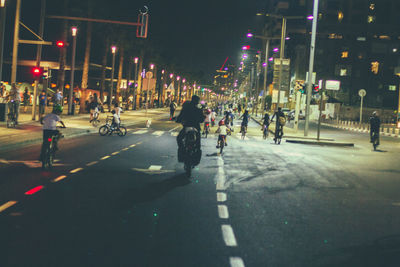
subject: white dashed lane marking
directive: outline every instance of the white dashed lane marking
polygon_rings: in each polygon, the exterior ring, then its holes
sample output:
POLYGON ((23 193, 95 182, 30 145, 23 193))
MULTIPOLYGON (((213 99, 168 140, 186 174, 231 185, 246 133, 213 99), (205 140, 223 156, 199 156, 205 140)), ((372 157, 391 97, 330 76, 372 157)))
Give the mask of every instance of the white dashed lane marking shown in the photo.
POLYGON ((181 126, 177 126, 169 130, 169 132, 172 132, 180 127, 181 126))
POLYGON ((175 136, 174 137, 178 136, 179 133, 177 132, 171 132, 171 136, 175 136))
POLYGON ((229 218, 229 214, 228 209, 226 205, 218 205, 218 213, 220 218, 223 219, 227 219, 229 218))
POLYGON ((132 133, 133 134, 145 134, 150 130, 146 129, 143 129, 145 130, 139 130, 132 133))
POLYGON ((236 238, 235 237, 232 227, 229 225, 222 225, 221 227, 224 241, 226 245, 226 246, 235 247, 237 246, 236 238))
POLYGON ((227 200, 227 196, 226 193, 218 192, 217 195, 217 201, 220 202, 225 202, 227 200))
POLYGON ((0 212, 2 212, 7 209, 11 207, 17 203, 19 202, 15 201, 8 201, 8 202, 0 206, 0 212))
POLYGON ((156 131, 152 133, 152 135, 159 136, 163 135, 164 133, 164 131, 156 131))
POLYGON ((149 168, 149 170, 157 170, 157 171, 162 169, 162 166, 158 165, 151 165, 149 168))
POLYGON ((239 257, 230 257, 230 266, 233 267, 245 267, 243 260, 239 257))

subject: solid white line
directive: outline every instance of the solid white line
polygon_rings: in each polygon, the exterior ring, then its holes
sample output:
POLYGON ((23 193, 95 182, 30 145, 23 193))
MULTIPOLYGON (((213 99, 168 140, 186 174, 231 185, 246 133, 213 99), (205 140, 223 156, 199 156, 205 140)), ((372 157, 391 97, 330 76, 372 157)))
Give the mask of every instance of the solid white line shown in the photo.
POLYGON ((233 267, 245 267, 243 260, 239 257, 231 257, 229 258, 230 262, 230 266, 233 267))
POLYGON ((94 162, 87 163, 86 166, 92 166, 98 163, 98 161, 92 161, 94 162))
POLYGON ((68 176, 64 175, 61 175, 63 176, 60 176, 52 180, 52 182, 57 182, 62 180, 66 178, 68 176))
POLYGON ((236 239, 232 228, 230 225, 222 225, 221 227, 224 241, 225 241, 226 246, 232 246, 230 247, 237 246, 237 244, 236 239))
POLYGON ((172 132, 180 127, 181 126, 177 126, 169 130, 169 132, 172 132))
POLYGON ((161 170, 162 168, 162 166, 158 165, 152 165, 147 169, 152 170, 161 170))
POLYGON ((217 195, 217 201, 220 202, 225 202, 227 200, 227 196, 226 193, 218 192, 217 195))
POLYGON ((0 206, 0 212, 2 212, 7 209, 16 204, 17 203, 19 202, 15 201, 8 201, 8 202, 0 206))
POLYGON ((75 169, 70 171, 70 173, 76 173, 84 169, 82 168, 77 168, 75 169))
POLYGON ((110 155, 116 155, 120 153, 119 151, 115 151, 117 152, 114 152, 110 155))
POLYGON ((223 219, 227 219, 229 218, 229 214, 228 209, 226 205, 218 205, 218 213, 220 218, 223 219))
POLYGON ((100 159, 100 160, 104 160, 110 158, 110 156, 105 156, 100 159))

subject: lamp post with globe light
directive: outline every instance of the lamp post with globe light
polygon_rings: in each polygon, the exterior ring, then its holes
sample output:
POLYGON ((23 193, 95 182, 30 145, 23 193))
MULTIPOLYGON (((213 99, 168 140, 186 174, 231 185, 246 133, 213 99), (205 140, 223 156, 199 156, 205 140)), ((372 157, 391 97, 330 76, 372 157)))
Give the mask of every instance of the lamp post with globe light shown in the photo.
POLYGON ((74 113, 73 97, 74 83, 75 63, 76 53, 76 45, 77 31, 77 27, 72 27, 71 29, 73 40, 73 45, 71 66, 71 70, 70 89, 69 94, 68 109, 68 113, 69 115, 73 115, 74 113))
POLYGON ((5 0, 0 0, 0 41, 0 81, 2 81, 2 75, 3 57, 4 37, 5 25, 6 11, 5 0))

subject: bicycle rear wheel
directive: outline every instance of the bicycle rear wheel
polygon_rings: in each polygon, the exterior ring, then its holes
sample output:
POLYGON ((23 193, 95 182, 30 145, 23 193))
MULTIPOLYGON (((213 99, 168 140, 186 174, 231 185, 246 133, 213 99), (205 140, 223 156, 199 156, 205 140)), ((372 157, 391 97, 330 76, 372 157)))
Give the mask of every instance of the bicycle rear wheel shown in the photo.
POLYGON ((121 137, 125 136, 127 134, 127 130, 126 127, 122 126, 120 126, 118 131, 118 135, 121 137))

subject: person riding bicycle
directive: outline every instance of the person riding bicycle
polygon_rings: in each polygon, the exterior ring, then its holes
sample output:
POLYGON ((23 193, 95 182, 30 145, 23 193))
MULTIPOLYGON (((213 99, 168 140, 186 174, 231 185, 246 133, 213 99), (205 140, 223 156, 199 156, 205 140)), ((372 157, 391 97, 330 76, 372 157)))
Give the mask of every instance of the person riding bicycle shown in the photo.
POLYGON ((204 112, 205 117, 203 131, 203 135, 205 134, 205 130, 207 125, 207 123, 210 128, 211 118, 211 110, 209 109, 205 109, 204 112))
POLYGON ((99 99, 98 101, 97 94, 94 94, 94 96, 92 100, 89 105, 90 113, 90 122, 92 122, 96 113, 98 114, 100 106, 99 99))
POLYGON ((217 130, 216 133, 219 133, 218 140, 217 139, 217 144, 216 148, 220 148, 219 143, 222 140, 224 140, 225 146, 227 146, 227 138, 228 132, 230 129, 229 125, 225 123, 225 120, 223 119, 217 124, 219 125, 217 130))
POLYGON ((16 125, 18 124, 19 111, 20 107, 21 97, 19 88, 17 87, 15 83, 13 85, 12 83, 11 89, 7 97, 8 98, 9 112, 12 115, 16 125))
POLYGON ((120 118, 117 114, 115 110, 112 110, 111 113, 113 114, 113 118, 112 122, 111 127, 115 129, 118 129, 120 125, 120 118))
POLYGON ((284 113, 282 112, 282 108, 280 107, 278 107, 278 109, 275 113, 271 119, 271 123, 275 117, 276 118, 276 122, 275 135, 274 141, 279 137, 279 133, 281 138, 283 135, 283 126, 284 126, 286 122, 286 118, 284 113))
POLYGON ((376 135, 377 141, 377 145, 379 145, 379 140, 380 124, 381 124, 380 120, 376 111, 375 110, 372 114, 372 115, 370 118, 370 142, 373 143, 373 137, 375 133, 376 135))
POLYGON ((270 122, 270 117, 268 113, 265 113, 263 120, 262 129, 260 130, 264 130, 264 127, 266 127, 268 132, 268 126, 269 128, 270 122))
MULTIPOLYGON (((60 134, 56 127, 58 122, 63 126, 61 127, 65 127, 64 123, 59 116, 62 112, 63 111, 63 107, 61 105, 57 104, 55 105, 54 105, 52 113, 46 115, 41 122, 43 125, 43 140, 40 157, 40 161, 42 161, 42 156, 44 153, 45 149, 49 142, 49 138, 54 138, 52 137, 57 136, 60 134)), ((56 150, 58 150, 57 141, 57 139, 54 139, 54 146, 56 150)))
POLYGON ((183 126, 182 130, 179 133, 177 137, 178 151, 178 158, 180 158, 179 155, 184 155, 183 148, 184 148, 183 139, 185 135, 185 127, 192 127, 197 130, 197 134, 196 143, 200 151, 201 146, 200 137, 201 128, 200 130, 200 124, 204 121, 205 117, 202 110, 198 106, 200 101, 200 97, 196 95, 193 95, 191 101, 187 101, 182 105, 182 109, 176 120, 177 123, 181 123, 183 126))
POLYGON ((247 128, 249 120, 250 120, 250 116, 247 109, 246 109, 243 114, 239 119, 242 118, 241 129, 240 133, 242 133, 242 127, 244 127, 246 132, 247 132, 247 128))

